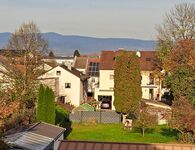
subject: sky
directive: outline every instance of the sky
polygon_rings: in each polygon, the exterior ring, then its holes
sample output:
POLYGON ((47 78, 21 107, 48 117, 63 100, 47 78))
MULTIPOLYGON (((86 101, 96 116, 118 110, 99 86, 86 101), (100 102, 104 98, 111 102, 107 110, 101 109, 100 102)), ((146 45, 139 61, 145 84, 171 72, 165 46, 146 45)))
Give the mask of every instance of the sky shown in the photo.
POLYGON ((150 40, 155 40, 157 33, 155 29, 156 26, 162 24, 165 13, 170 11, 175 5, 184 2, 195 3, 195 0, 0 0, 0 32, 12 32, 19 27, 22 23, 31 21, 35 22, 41 31, 42 32, 56 32, 65 35, 74 35, 89 36, 98 37, 121 38, 130 38, 150 40))

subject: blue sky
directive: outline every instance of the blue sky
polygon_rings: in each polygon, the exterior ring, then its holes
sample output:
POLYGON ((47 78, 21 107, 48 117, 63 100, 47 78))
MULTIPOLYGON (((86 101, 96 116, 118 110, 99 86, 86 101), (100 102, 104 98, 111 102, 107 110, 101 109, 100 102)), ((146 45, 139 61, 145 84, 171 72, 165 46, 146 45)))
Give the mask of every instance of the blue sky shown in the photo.
POLYGON ((123 37, 145 39, 155 39, 156 35, 155 26, 162 23, 163 15, 176 5, 182 2, 187 2, 194 3, 195 0, 0 0, 0 17, 1 21, 0 26, 0 32, 12 32, 19 26, 24 22, 33 21, 37 24, 42 32, 55 32, 66 35, 80 35, 98 37, 123 37))

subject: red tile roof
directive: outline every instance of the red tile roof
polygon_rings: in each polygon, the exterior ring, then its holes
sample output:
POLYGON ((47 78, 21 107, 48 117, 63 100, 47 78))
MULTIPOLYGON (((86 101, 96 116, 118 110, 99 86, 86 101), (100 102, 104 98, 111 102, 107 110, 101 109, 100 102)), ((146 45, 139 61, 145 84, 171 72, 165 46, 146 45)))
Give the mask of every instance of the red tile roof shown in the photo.
POLYGON ((114 60, 116 53, 115 51, 102 51, 100 57, 100 70, 114 70, 114 60))
MULTIPOLYGON (((155 64, 154 60, 156 59, 156 51, 140 51, 140 56, 141 54, 140 60, 141 70, 144 71, 151 71, 155 69, 155 64)), ((115 57, 118 51, 103 51, 101 52, 100 61, 100 70, 114 70, 115 57)), ((135 52, 133 51, 128 51, 131 52, 135 52)))
POLYGON ((86 67, 88 57, 76 57, 75 64, 74 63, 74 68, 81 69, 85 69, 86 67))
POLYGON ((75 61, 74 68, 81 69, 87 69, 88 66, 86 66, 90 63, 88 62, 100 62, 100 59, 97 57, 94 58, 90 57, 77 57, 75 61))

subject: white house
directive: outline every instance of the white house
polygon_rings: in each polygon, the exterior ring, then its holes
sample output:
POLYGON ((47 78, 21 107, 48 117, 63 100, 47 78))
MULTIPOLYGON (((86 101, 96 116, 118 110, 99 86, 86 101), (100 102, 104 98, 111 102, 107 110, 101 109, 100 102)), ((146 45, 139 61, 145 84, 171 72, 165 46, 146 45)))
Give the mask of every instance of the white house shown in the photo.
POLYGON ((57 98, 60 98, 61 101, 65 103, 69 103, 75 106, 79 106, 82 103, 86 101, 87 97, 87 79, 88 77, 79 71, 72 67, 68 67, 64 65, 58 65, 45 73, 39 77, 40 81, 44 84, 48 85, 49 87, 53 89, 57 98))
MULTIPOLYGON (((101 53, 100 60, 99 81, 99 86, 100 87, 95 90, 95 99, 102 103, 101 106, 102 108, 115 109, 113 105, 114 97, 114 90, 113 92, 114 84, 114 68, 115 56, 117 52, 118 51, 102 51, 101 53)), ((143 99, 154 100, 160 100, 161 94, 161 89, 160 80, 156 78, 154 78, 153 74, 152 74, 155 68, 155 64, 154 61, 156 53, 155 51, 140 51, 142 52, 137 52, 138 57, 139 55, 140 61, 141 73, 142 79, 141 83, 142 91, 142 97, 143 99)))

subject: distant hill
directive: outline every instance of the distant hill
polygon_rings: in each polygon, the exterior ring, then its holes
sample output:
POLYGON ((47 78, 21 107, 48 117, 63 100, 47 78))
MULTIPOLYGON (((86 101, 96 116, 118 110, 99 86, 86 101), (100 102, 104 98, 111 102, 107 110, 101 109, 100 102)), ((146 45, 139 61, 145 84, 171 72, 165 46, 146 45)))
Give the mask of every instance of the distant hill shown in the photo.
MULTIPOLYGON (((63 35, 53 32, 49 32, 47 33, 43 33, 43 36, 47 39, 49 44, 49 48, 53 50, 56 55, 69 55, 73 54, 74 50, 78 49, 82 54, 93 53, 100 52, 98 51, 105 50, 116 50, 119 48, 123 48, 129 50, 153 50, 155 47, 156 42, 151 40, 127 39, 129 38, 98 38, 82 36, 72 35, 63 35)), ((2 48, 7 42, 10 37, 11 33, 7 32, 3 33, 0 33, 0 48, 2 48)))

